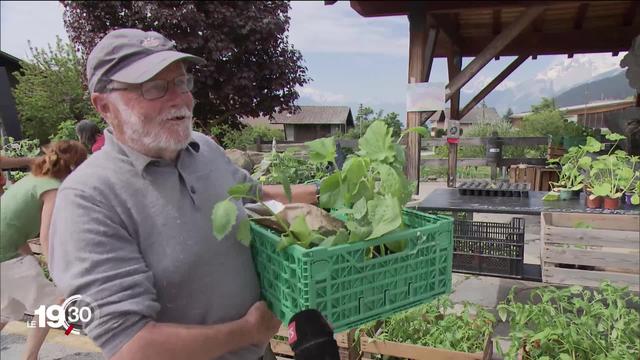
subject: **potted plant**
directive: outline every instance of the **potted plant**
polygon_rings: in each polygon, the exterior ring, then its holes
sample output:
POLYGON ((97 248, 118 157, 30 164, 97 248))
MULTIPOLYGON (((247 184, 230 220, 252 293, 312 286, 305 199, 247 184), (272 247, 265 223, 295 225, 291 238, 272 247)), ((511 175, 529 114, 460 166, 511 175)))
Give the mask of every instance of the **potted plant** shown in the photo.
POLYGON ((612 154, 603 155, 593 162, 590 174, 590 182, 592 185, 592 196, 600 196, 604 197, 604 207, 607 209, 616 209, 620 207, 620 198, 636 184, 636 180, 640 175, 640 171, 635 171, 633 167, 637 161, 637 157, 629 157, 626 152, 618 150, 612 154))
POLYGON ((635 182, 635 184, 632 189, 626 193, 625 194, 625 199, 627 204, 630 204, 636 206, 640 205, 640 180, 639 180, 635 182))
POLYGON ((559 192, 560 200, 567 200, 571 198, 578 198, 581 191, 584 187, 585 175, 588 171, 592 162, 591 157, 587 154, 597 152, 602 148, 602 144, 592 137, 588 137, 586 144, 572 147, 561 158, 548 160, 551 163, 556 163, 560 165, 561 169, 558 182, 553 182, 550 184, 556 188, 553 190, 559 192))

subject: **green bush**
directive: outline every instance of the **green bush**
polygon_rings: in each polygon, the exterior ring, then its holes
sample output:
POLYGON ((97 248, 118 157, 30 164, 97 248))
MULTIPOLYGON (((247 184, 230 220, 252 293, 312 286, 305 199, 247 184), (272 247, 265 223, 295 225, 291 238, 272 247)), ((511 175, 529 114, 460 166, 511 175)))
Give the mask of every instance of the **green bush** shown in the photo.
POLYGON ((75 50, 71 44, 64 44, 59 37, 54 47, 49 45, 48 49, 31 48, 32 59, 21 62, 22 69, 14 74, 19 81, 13 93, 16 101, 16 106, 20 114, 24 135, 29 138, 37 139, 42 143, 47 142, 57 128, 60 123, 70 119, 80 119, 97 116, 90 102, 88 95, 83 86, 82 79, 83 70, 75 50))
POLYGON ((275 138, 276 141, 281 141, 285 138, 283 130, 273 129, 263 125, 252 126, 248 126, 240 130, 234 129, 227 124, 220 124, 214 126, 210 129, 210 133, 220 140, 224 148, 229 149, 234 148, 232 149, 246 150, 248 147, 256 144, 256 140, 259 136, 264 141, 270 141, 275 138))

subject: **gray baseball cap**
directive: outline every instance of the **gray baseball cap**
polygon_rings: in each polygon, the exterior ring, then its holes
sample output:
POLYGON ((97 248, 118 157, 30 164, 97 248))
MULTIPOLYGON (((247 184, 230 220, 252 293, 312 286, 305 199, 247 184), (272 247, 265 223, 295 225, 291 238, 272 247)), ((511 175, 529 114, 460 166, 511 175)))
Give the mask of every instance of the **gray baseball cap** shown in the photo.
POLYGON ((87 75, 89 92, 101 92, 111 80, 132 84, 137 84, 147 81, 175 61, 185 60, 204 65, 205 60, 193 55, 176 51, 175 43, 157 32, 151 31, 146 32, 138 29, 120 29, 109 32, 94 48, 87 59, 87 75))

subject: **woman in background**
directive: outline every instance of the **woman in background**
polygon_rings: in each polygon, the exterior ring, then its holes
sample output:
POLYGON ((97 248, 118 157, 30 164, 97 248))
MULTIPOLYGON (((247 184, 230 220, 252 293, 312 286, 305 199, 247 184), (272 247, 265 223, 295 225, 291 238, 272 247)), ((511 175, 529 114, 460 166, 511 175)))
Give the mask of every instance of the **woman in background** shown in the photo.
MULTIPOLYGON (((35 159, 31 165, 31 173, 11 186, 0 198, 0 331, 10 320, 21 320, 25 312, 32 312, 41 305, 47 306, 60 303, 61 297, 54 284, 47 280, 35 256, 28 251, 26 255, 22 250, 29 240, 40 234, 40 241, 43 255, 48 258, 48 240, 50 223, 58 188, 64 179, 87 158, 87 150, 80 142, 66 140, 52 143, 44 148, 44 155, 35 159)), ((23 359, 35 360, 50 328, 32 328, 27 339, 27 350, 23 359)))
POLYGON ((93 122, 89 120, 81 120, 75 125, 76 133, 81 143, 88 147, 87 148, 91 149, 91 153, 94 153, 101 149, 104 144, 104 136, 102 132, 98 126, 93 122))

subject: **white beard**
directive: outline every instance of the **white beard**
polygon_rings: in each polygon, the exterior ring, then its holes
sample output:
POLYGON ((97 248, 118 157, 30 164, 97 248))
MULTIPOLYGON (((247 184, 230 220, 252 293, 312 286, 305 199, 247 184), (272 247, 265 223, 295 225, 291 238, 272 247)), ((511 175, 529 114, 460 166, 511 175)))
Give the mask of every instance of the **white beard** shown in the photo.
POLYGON ((127 145, 137 148, 152 152, 167 151, 178 151, 184 149, 188 144, 191 138, 193 124, 192 111, 185 106, 167 111, 154 120, 144 119, 136 112, 124 104, 119 94, 114 94, 112 98, 122 117, 121 118, 123 133, 127 145), (168 120, 177 117, 185 117, 184 120, 175 123, 168 120))

